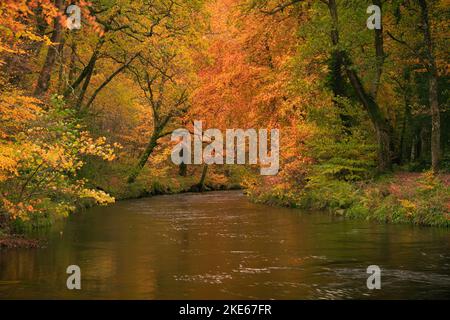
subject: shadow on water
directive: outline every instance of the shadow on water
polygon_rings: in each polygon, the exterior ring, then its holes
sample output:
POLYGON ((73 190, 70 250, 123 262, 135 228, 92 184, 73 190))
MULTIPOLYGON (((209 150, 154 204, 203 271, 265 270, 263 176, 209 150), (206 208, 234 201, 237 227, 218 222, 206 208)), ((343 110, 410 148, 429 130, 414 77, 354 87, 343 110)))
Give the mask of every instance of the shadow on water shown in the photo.
POLYGON ((198 299, 335 299, 358 298, 450 298, 450 232, 445 229, 382 224, 344 220, 321 213, 305 213, 298 210, 263 206, 251 203, 238 191, 163 196, 120 202, 112 206, 94 208, 71 217, 65 223, 53 228, 46 248, 0 250, 0 298, 51 298, 198 299), (80 266, 82 289, 70 291, 66 287, 66 267, 73 264, 80 266), (381 269, 381 290, 367 290, 366 283, 367 277, 366 268, 370 265, 378 265, 381 269))

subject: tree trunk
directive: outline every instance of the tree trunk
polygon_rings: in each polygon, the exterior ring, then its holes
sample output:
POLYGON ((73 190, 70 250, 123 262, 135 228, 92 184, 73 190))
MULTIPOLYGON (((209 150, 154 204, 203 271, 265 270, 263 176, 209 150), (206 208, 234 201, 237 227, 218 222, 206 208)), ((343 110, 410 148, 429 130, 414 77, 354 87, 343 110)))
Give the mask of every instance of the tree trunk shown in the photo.
MULTIPOLYGON (((69 86, 65 91, 63 95, 66 99, 72 92, 74 92, 87 76, 89 76, 93 71, 99 55, 100 53, 100 49, 104 43, 104 39, 102 38, 101 38, 98 43, 92 54, 90 59, 87 65, 86 66, 75 81, 71 84, 69 86)), ((87 85, 90 82, 88 81, 87 85)))
POLYGON ((392 169, 391 150, 391 133, 392 131, 387 121, 384 117, 379 106, 373 98, 368 94, 366 92, 358 76, 349 63, 346 63, 346 72, 349 78, 350 82, 356 93, 358 98, 368 113, 370 119, 375 128, 378 146, 378 167, 380 171, 388 171, 392 169))
POLYGON ((198 185, 198 188, 200 192, 203 192, 205 188, 205 182, 207 173, 208 165, 206 164, 204 164, 202 171, 202 173, 200 181, 198 185))
MULTIPOLYGON (((340 54, 342 58, 342 62, 346 73, 351 85, 360 101, 363 105, 367 112, 376 132, 378 147, 378 167, 380 171, 386 171, 391 170, 392 165, 391 156, 391 132, 390 127, 374 97, 367 93, 358 75, 352 66, 350 58, 345 51, 340 50, 340 54)), ((333 24, 332 31, 332 42, 334 46, 338 45, 339 41, 337 5, 335 0, 329 0, 328 5, 333 24)), ((382 35, 376 34, 375 39, 375 47, 377 55, 377 59, 381 59, 384 54, 382 48, 382 35)), ((377 75, 381 76, 382 65, 378 61, 377 68, 377 75)), ((374 82, 376 84, 378 80, 376 78, 374 82)), ((374 87, 378 88, 378 84, 374 87)))
POLYGON ((151 137, 151 138, 138 163, 129 176, 127 182, 130 183, 134 183, 137 177, 148 160, 149 157, 152 153, 154 149, 157 145, 157 141, 159 136, 159 132, 154 132, 151 137))
POLYGON ((139 55, 135 54, 130 60, 126 62, 122 65, 115 71, 97 88, 89 99, 87 103, 85 108, 87 109, 91 106, 94 101, 96 97, 101 91, 104 87, 105 87, 119 74, 132 63, 134 59, 139 55))
MULTIPOLYGON (((56 59, 58 52, 58 44, 61 40, 62 34, 62 27, 59 15, 54 20, 54 28, 52 33, 51 38, 52 45, 48 49, 45 61, 39 75, 34 94, 37 96, 41 95, 48 90, 52 72, 56 59)), ((64 0, 56 0, 56 6, 61 14, 63 8, 64 0)))
POLYGON ((75 41, 74 41, 71 46, 71 51, 69 68, 69 72, 67 82, 65 85, 64 92, 67 90, 67 83, 69 84, 73 83, 75 75, 76 69, 76 55, 77 45, 75 41))
POLYGON ((430 86, 429 90, 432 121, 431 146, 432 166, 433 171, 436 172, 439 170, 439 167, 441 155, 440 134, 440 113, 438 100, 437 77, 436 75, 430 75, 430 86))
POLYGON ((339 117, 341 121, 343 128, 343 133, 347 134, 351 134, 350 128, 351 128, 353 122, 353 118, 346 112, 345 107, 338 99, 340 97, 349 97, 345 89, 345 81, 343 73, 343 64, 341 52, 338 50, 333 50, 331 54, 329 66, 330 66, 329 79, 329 87, 331 88, 333 95, 333 104, 339 111, 339 117))
POLYGON ((414 133, 414 134, 412 138, 411 148, 410 161, 412 162, 416 161, 417 157, 417 133, 414 133))
POLYGON ((57 93, 59 94, 62 92, 64 84, 64 50, 65 42, 63 38, 58 48, 58 61, 59 67, 58 74, 57 93))
MULTIPOLYGON (((375 75, 372 85, 371 94, 374 100, 377 98, 378 91, 381 81, 381 79, 385 57, 384 49, 383 32, 383 25, 381 22, 381 29, 374 29, 374 38, 376 58, 375 65, 376 66, 375 75)), ((378 6, 381 10, 382 4, 381 0, 373 0, 373 4, 378 6)))
POLYGON ((409 68, 405 67, 403 71, 403 85, 399 83, 399 88, 401 89, 403 96, 404 110, 403 114, 402 127, 400 137, 400 144, 398 154, 400 164, 404 164, 411 160, 411 154, 412 134, 413 136, 412 128, 413 124, 412 120, 411 107, 412 90, 411 85, 411 72, 409 68))
MULTIPOLYGON (((179 175, 185 177, 187 174, 187 166, 183 161, 179 166, 179 175)), ((181 159, 183 156, 183 149, 181 149, 179 153, 181 159)))
POLYGON ((430 156, 431 149, 430 132, 429 127, 425 123, 420 130, 420 158, 422 162, 426 162, 429 160, 430 156))
POLYGON ((82 103, 87 89, 90 83, 91 78, 94 70, 95 63, 94 63, 89 66, 84 82, 80 92, 79 92, 77 100, 75 104, 75 109, 78 111, 82 110, 81 109, 82 103))
POLYGON ((338 21, 336 6, 335 2, 331 0, 329 8, 333 23, 331 33, 331 39, 332 43, 336 48, 332 50, 331 54, 330 61, 329 85, 333 93, 333 103, 336 107, 340 109, 339 116, 343 125, 343 129, 344 133, 349 134, 350 132, 349 128, 351 127, 352 123, 352 117, 345 113, 344 106, 335 99, 341 97, 347 96, 345 89, 345 82, 343 74, 343 59, 341 51, 337 47, 339 42, 338 21))
POLYGON ((431 138, 431 147, 432 169, 434 172, 438 172, 441 155, 440 134, 440 114, 438 96, 438 73, 434 55, 434 51, 429 22, 429 15, 426 0, 418 0, 421 10, 422 27, 428 64, 427 68, 429 73, 429 101, 431 112, 432 123, 431 138))
POLYGON ((411 150, 411 112, 409 98, 405 93, 404 100, 404 112, 402 126, 400 141, 399 154, 399 163, 403 164, 409 161, 410 155, 409 150, 411 150))

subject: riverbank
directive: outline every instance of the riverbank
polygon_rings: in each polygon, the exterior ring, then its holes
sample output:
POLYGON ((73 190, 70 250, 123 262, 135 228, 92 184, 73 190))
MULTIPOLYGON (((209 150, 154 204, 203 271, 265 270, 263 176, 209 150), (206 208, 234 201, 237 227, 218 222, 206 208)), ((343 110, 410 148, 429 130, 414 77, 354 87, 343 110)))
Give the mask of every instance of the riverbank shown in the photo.
POLYGON ((0 248, 12 249, 13 248, 38 248, 43 246, 43 242, 41 240, 30 238, 28 238, 24 235, 16 234, 12 234, 14 235, 8 235, 0 236, 0 248))
POLYGON ((7 219, 7 215, 0 212, 0 248, 32 248, 39 247, 40 243, 32 234, 32 230, 47 228, 69 215, 80 212, 96 206, 107 205, 118 201, 136 199, 160 195, 180 194, 190 192, 203 192, 242 189, 235 177, 229 177, 212 171, 206 178, 203 185, 199 186, 198 172, 191 171, 191 175, 181 176, 174 174, 165 177, 156 175, 152 169, 145 169, 136 181, 130 184, 126 182, 126 177, 130 168, 122 165, 95 166, 88 167, 89 172, 84 172, 84 176, 89 176, 88 187, 105 195, 103 200, 88 196, 69 199, 70 203, 66 202, 64 206, 60 206, 58 210, 53 210, 54 206, 39 214, 33 215, 29 220, 13 219, 7 219))
POLYGON ((177 194, 188 192, 231 190, 241 188, 239 175, 233 174, 229 174, 221 167, 211 166, 200 188, 200 184, 202 167, 197 167, 189 168, 185 175, 181 176, 175 167, 170 171, 160 169, 149 166, 145 167, 133 183, 128 183, 127 178, 133 166, 134 162, 129 162, 123 161, 111 164, 99 163, 100 162, 89 163, 81 174, 89 178, 91 187, 105 192, 109 194, 117 200, 122 200, 135 199, 157 195, 177 194))
MULTIPOLYGON (((226 191, 243 189, 238 185, 234 184, 226 185, 217 185, 206 183, 203 191, 193 190, 195 186, 179 188, 174 188, 170 185, 163 185, 157 184, 155 188, 151 189, 143 188, 144 189, 134 188, 134 192, 130 193, 128 196, 124 195, 119 199, 115 200, 120 201, 138 199, 160 195, 171 195, 187 193, 200 193, 216 191, 226 191)), ((28 234, 34 227, 25 223, 21 223, 17 225, 17 222, 13 222, 16 224, 12 229, 9 225, 7 228, 0 228, 0 248, 12 249, 13 248, 39 248, 44 245, 44 241, 28 234)), ((45 222, 46 228, 55 223, 55 220, 63 219, 69 215, 81 212, 99 205, 95 203, 92 199, 80 199, 79 203, 76 204, 76 209, 66 214, 55 219, 51 222, 45 222)))
POLYGON ((261 189, 249 190, 249 196, 253 201, 265 204, 316 210, 327 210, 332 214, 354 219, 359 219, 375 221, 386 223, 405 223, 424 226, 450 227, 450 174, 444 174, 436 176, 429 172, 421 174, 415 173, 400 172, 390 175, 382 176, 370 181, 350 182, 336 180, 312 182, 301 190, 284 189, 280 188, 275 190, 261 189))
MULTIPOLYGON (((450 174, 435 176, 430 173, 423 174, 400 172, 393 175, 382 176, 374 180, 354 183, 334 180, 323 183, 311 184, 300 190, 274 188, 256 189, 247 188, 246 193, 250 200, 268 205, 289 207, 310 210, 328 210, 331 214, 353 219, 369 220, 385 223, 402 223, 429 226, 450 227, 450 174)), ((194 174, 184 177, 155 177, 151 171, 146 171, 134 184, 128 184, 118 172, 113 175, 97 175, 93 181, 92 186, 110 195, 117 201, 142 198, 158 195, 177 194, 189 192, 198 192, 198 176, 194 174)), ((54 223, 56 219, 60 219, 76 212, 81 212, 94 206, 103 204, 89 198, 81 198, 74 203, 71 210, 63 214, 49 213, 40 220, 24 222, 14 221, 5 228, 0 228, 0 247, 12 248, 17 247, 39 247, 36 239, 24 236, 34 227, 48 226, 54 223)), ((203 191, 213 191, 241 189, 240 184, 234 179, 229 179, 222 175, 212 174, 205 181, 203 191)))

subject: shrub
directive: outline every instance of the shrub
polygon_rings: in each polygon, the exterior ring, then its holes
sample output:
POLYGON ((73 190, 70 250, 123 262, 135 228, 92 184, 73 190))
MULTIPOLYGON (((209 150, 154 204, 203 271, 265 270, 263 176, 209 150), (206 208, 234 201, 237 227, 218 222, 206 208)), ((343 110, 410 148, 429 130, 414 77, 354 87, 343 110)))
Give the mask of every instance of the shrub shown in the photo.
POLYGON ((22 222, 34 225, 44 224, 59 216, 64 216, 75 209, 78 201, 82 199, 92 199, 95 203, 102 204, 113 202, 113 198, 101 191, 86 187, 86 181, 78 177, 79 170, 84 166, 84 156, 95 156, 111 162, 114 158, 114 147, 106 143, 105 138, 93 139, 76 118, 73 110, 66 108, 61 97, 53 96, 51 105, 45 110, 36 104, 32 109, 33 113, 18 131, 11 128, 0 139, 0 211, 7 215, 8 220, 17 221, 13 224, 20 226, 22 222))

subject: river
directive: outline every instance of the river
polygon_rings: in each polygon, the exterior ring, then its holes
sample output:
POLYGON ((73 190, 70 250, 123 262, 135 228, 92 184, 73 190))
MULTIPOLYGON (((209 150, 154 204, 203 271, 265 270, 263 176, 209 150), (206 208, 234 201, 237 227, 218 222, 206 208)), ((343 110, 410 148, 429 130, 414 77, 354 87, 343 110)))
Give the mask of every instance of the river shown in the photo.
POLYGON ((239 191, 169 195, 119 202, 109 207, 97 207, 72 216, 52 229, 46 247, 38 249, 0 249, 0 298, 125 299, 399 299, 450 298, 450 231, 445 229, 383 224, 337 218, 324 213, 307 213, 300 210, 265 206, 252 203, 239 191), (68 290, 66 286, 66 267, 77 264, 81 270, 81 290, 68 290), (366 285, 368 265, 378 265, 381 270, 381 290, 369 290, 366 285))

